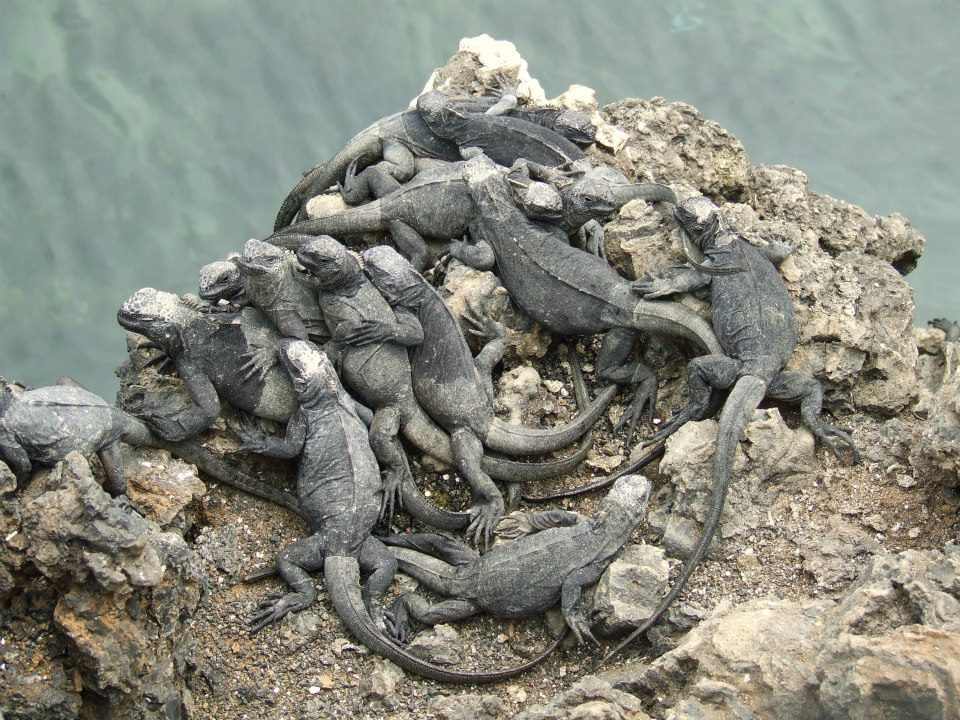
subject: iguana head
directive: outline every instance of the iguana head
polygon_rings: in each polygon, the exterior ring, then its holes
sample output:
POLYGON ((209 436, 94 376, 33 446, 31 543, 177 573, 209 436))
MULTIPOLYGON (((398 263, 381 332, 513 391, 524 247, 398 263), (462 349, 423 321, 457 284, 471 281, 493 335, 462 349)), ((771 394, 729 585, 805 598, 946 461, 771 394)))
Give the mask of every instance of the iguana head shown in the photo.
POLYGON ((568 109, 561 112, 554 123, 554 130, 568 139, 583 150, 596 141, 596 128, 593 124, 589 114, 581 111, 568 109))
POLYGON ((291 256, 289 251, 269 243, 254 239, 249 239, 245 245, 243 254, 237 257, 234 261, 242 273, 253 275, 264 275, 275 272, 281 268, 285 260, 291 256))
POLYGON ((706 196, 696 196, 679 203, 674 210, 674 216, 680 226, 683 239, 684 252, 689 263, 699 271, 709 275, 728 275, 740 272, 740 268, 720 269, 705 266, 703 251, 711 246, 727 229, 720 215, 718 207, 706 196))
POLYGON ((603 500, 594 519, 595 527, 605 526, 609 527, 614 526, 619 529, 621 534, 629 535, 645 517, 651 490, 651 483, 643 475, 627 475, 617 480, 608 494, 603 500))
POLYGON ((364 251, 361 255, 364 267, 364 272, 373 284, 390 305, 405 304, 414 300, 421 287, 426 284, 423 278, 403 256, 390 246, 377 246, 364 251))
POLYGON ((163 347, 169 339, 173 337, 184 324, 198 313, 182 303, 179 297, 172 293, 160 291, 153 288, 143 288, 131 295, 121 306, 117 315, 118 323, 127 330, 143 335, 163 347))
POLYGON ((564 203, 560 194, 554 186, 548 183, 531 181, 519 198, 519 203, 525 214, 532 219, 550 222, 557 222, 563 217, 564 203))
POLYGON ((219 260, 203 266, 200 271, 198 280, 199 296, 204 300, 215 303, 221 300, 232 301, 243 293, 243 285, 240 271, 236 264, 233 260, 219 260))
POLYGON ((340 387, 335 369, 325 353, 312 343, 304 340, 284 339, 279 346, 278 352, 282 364, 290 376, 298 396, 304 399, 318 397, 337 397, 340 387))
POLYGON ((298 249, 296 255, 298 262, 312 275, 317 278, 321 289, 328 291, 355 286, 362 278, 359 260, 341 243, 326 234, 311 238, 298 249))

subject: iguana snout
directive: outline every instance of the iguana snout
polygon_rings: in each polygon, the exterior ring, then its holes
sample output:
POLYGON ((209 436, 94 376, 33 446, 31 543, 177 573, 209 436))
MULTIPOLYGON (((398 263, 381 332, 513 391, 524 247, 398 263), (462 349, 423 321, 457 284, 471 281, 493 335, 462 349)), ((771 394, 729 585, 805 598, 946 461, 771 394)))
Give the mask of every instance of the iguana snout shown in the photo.
POLYGON ((312 237, 297 250, 296 255, 298 262, 312 275, 317 278, 321 287, 328 289, 339 287, 346 278, 360 273, 359 264, 355 256, 341 243, 329 235, 321 235, 316 237, 312 237))
POLYGON ((222 299, 231 300, 243 292, 243 286, 240 272, 235 262, 231 260, 220 260, 208 264, 201 268, 198 279, 198 286, 199 296, 204 300, 211 302, 216 302, 222 299))
POLYGON ((596 140, 596 128, 593 124, 589 114, 576 110, 564 110, 559 114, 553 128, 579 147, 586 148, 596 140))
POLYGON ((121 306, 117 315, 118 323, 125 329, 145 336, 155 341, 166 335, 170 334, 185 314, 190 312, 177 295, 152 288, 142 288, 129 297, 121 306))
POLYGON ((307 341, 286 339, 280 343, 279 354, 281 362, 291 377, 298 395, 311 396, 317 391, 336 397, 339 384, 335 369, 325 353, 312 343, 307 341))

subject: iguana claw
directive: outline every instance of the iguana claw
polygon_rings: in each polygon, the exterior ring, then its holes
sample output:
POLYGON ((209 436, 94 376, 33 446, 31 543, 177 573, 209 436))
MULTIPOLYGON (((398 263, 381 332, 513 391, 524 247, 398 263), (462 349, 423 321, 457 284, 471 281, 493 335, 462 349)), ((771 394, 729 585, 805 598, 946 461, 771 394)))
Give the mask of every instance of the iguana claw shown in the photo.
POLYGON ((278 599, 273 596, 266 598, 257 605, 263 610, 252 617, 250 621, 251 627, 251 634, 256 633, 267 625, 280 619, 290 612, 303 610, 311 605, 313 600, 305 594, 295 592, 284 595, 278 599))
POLYGON ((484 551, 488 549, 497 524, 504 511, 503 499, 498 497, 482 501, 470 508, 469 513, 472 521, 465 532, 475 546, 480 547, 482 538, 484 551))

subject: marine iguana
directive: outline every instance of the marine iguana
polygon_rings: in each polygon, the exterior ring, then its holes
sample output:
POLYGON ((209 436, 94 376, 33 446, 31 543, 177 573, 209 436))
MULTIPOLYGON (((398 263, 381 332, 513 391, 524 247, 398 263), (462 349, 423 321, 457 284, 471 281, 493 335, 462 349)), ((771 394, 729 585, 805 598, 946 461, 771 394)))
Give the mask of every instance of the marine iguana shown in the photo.
POLYGON ((684 248, 691 267, 671 268, 661 277, 649 275, 633 283, 633 289, 640 297, 655 298, 709 286, 713 323, 724 352, 694 358, 688 365, 689 403, 648 442, 660 442, 689 420, 700 420, 716 409, 718 391, 731 389, 720 416, 714 461, 712 498, 701 536, 670 592, 661 600, 653 614, 622 643, 605 657, 605 661, 623 649, 658 620, 681 591, 709 545, 716 530, 731 477, 734 454, 743 429, 764 397, 801 403, 801 418, 816 438, 825 444, 838 459, 842 457, 833 437, 852 449, 854 463, 860 460, 851 434, 820 419, 823 395, 820 383, 799 373, 782 370, 797 341, 797 326, 793 301, 776 267, 793 249, 779 240, 762 249, 754 246, 724 224, 714 203, 705 197, 694 197, 676 206, 675 216, 684 234, 684 248))
POLYGON ((943 318, 929 320, 927 324, 932 327, 943 330, 945 334, 945 338, 947 342, 955 342, 960 339, 960 323, 943 318))
MULTIPOLYGON (((503 501, 495 486, 479 466, 484 447, 511 454, 544 454, 568 445, 587 432, 602 414, 616 393, 614 385, 603 391, 600 400, 585 408, 576 419, 560 428, 545 430, 507 424, 494 416, 491 370, 502 358, 506 346, 501 325, 484 331, 492 339, 474 359, 462 334, 459 323, 439 293, 391 246, 378 246, 362 252, 365 273, 391 306, 412 313, 421 328, 422 341, 410 348, 410 362, 414 392, 418 402, 439 424, 450 432, 455 468, 469 483, 475 497, 483 507, 468 530, 477 542, 482 535, 488 540, 503 510, 503 501)), ((389 329, 369 325, 345 336, 342 342, 353 343, 381 340, 389 329)))
POLYGON ((345 393, 326 354, 306 341, 285 339, 281 344, 280 357, 297 390, 301 407, 295 419, 291 420, 285 439, 249 437, 249 445, 258 451, 281 457, 300 457, 297 482, 298 496, 312 534, 285 548, 277 557, 276 568, 291 590, 280 598, 269 597, 260 604, 260 611, 251 620, 253 633, 293 611, 303 610, 315 602, 317 594, 310 572, 323 568, 328 593, 342 621, 364 645, 403 668, 432 679, 460 683, 496 682, 526 671, 545 659, 553 649, 517 668, 491 673, 474 674, 443 669, 411 655, 382 634, 370 614, 375 604, 386 592, 396 571, 397 561, 381 541, 369 534, 379 515, 382 490, 377 462, 368 443, 366 428, 356 414, 352 399, 345 393), (361 591, 359 587, 361 570, 369 575, 361 591))
POLYGON ((40 388, 15 394, 5 385, 0 391, 0 456, 10 467, 21 486, 29 477, 34 463, 51 466, 62 460, 73 450, 86 456, 96 452, 105 473, 104 489, 113 496, 124 495, 127 491, 120 442, 135 446, 165 449, 196 466, 208 475, 228 485, 299 512, 296 499, 281 491, 259 484, 193 441, 167 442, 154 436, 145 424, 91 392, 71 382, 61 381, 60 385, 40 388))
MULTIPOLYGON (((399 562, 400 570, 415 579, 426 588, 450 599, 434 604, 413 592, 399 597, 387 617, 391 633, 403 642, 407 639, 409 615, 422 624, 432 625, 465 619, 481 611, 495 617, 518 618, 549 609, 560 602, 567 626, 581 642, 599 644, 590 629, 590 623, 581 605, 583 590, 596 582, 623 547, 646 514, 651 485, 643 476, 629 475, 619 479, 601 503, 596 516, 590 520, 560 509, 532 514, 526 524, 532 532, 510 543, 496 546, 481 556, 462 543, 447 537, 428 534, 393 535, 382 538, 399 562)), ((497 534, 518 537, 524 529, 514 517, 506 516, 497 534), (509 532, 503 532, 509 520, 509 532)))
POLYGON ((198 293, 200 298, 210 305, 211 310, 237 311, 250 304, 244 293, 244 287, 243 278, 236 262, 238 254, 232 253, 227 259, 214 261, 203 266, 198 275, 198 293), (225 304, 219 305, 222 300, 225 304))
MULTIPOLYGON (((476 219, 478 209, 471 196, 464 177, 465 161, 444 164, 422 172, 396 190, 368 204, 297 223, 267 238, 267 242, 295 250, 303 241, 303 235, 327 234, 343 238, 376 232, 389 232, 398 248, 420 271, 427 265, 428 249, 424 238, 446 241, 463 236, 476 219)), ((609 174, 590 173, 576 182, 567 182, 560 191, 545 183, 527 183, 519 197, 513 195, 528 216, 561 224, 566 232, 575 234, 584 223, 591 219, 604 219, 631 199, 661 200, 674 198, 672 192, 665 186, 654 183, 608 185, 609 174)))
POLYGON ((480 238, 467 253, 459 244, 450 248, 452 255, 474 268, 489 269, 495 262, 498 275, 517 306, 551 332, 574 336, 606 333, 595 365, 597 376, 620 385, 637 385, 630 407, 621 420, 620 425, 629 422, 628 443, 645 406, 653 415, 657 392, 657 378, 647 365, 629 359, 641 331, 682 337, 693 341, 713 353, 721 353, 722 349, 710 325, 691 310, 677 303, 641 301, 633 295, 629 283, 601 258, 570 246, 562 229, 531 220, 513 201, 509 182, 490 159, 479 153, 463 166, 470 194, 477 208, 470 230, 473 238, 480 238))
POLYGON ((281 336, 257 309, 249 307, 239 312, 208 314, 198 311, 173 294, 143 287, 121 305, 117 317, 121 327, 145 337, 170 357, 192 400, 193 406, 185 410, 180 406, 168 408, 158 407, 147 409, 142 419, 162 438, 175 441, 193 437, 206 429, 220 414, 222 397, 233 406, 250 414, 285 423, 297 409, 296 395, 287 374, 275 364, 274 357, 281 336), (249 357, 262 357, 261 365, 270 365, 264 373, 250 371, 249 357))
MULTIPOLYGON (((291 223, 310 198, 342 180, 347 169, 353 162, 365 166, 377 161, 384 153, 385 146, 401 154, 404 147, 412 156, 454 161, 461 158, 458 143, 482 147, 507 166, 520 157, 541 158, 548 165, 553 158, 563 158, 552 164, 585 159, 583 153, 574 142, 583 142, 595 132, 587 114, 578 111, 530 110, 525 112, 510 108, 503 98, 483 97, 452 99, 434 91, 423 96, 423 108, 432 120, 424 119, 419 98, 417 109, 404 111, 379 120, 354 137, 330 160, 307 171, 283 202, 277 214, 274 228, 275 232, 291 223), (496 113, 507 111, 516 117, 485 114, 492 109, 496 113), (442 129, 444 136, 438 136, 431 127, 431 122, 442 129)), ((401 167, 406 167, 407 160, 391 160, 401 167)))
POLYGON ((299 266, 293 253, 256 239, 250 239, 245 244, 243 254, 234 259, 240 275, 244 295, 251 303, 265 314, 284 337, 316 341, 328 338, 329 334, 316 298, 318 289, 306 274, 296 270, 299 266))
MULTIPOLYGON (((344 381, 362 401, 374 409, 374 419, 370 426, 371 444, 382 467, 405 469, 405 458, 393 442, 399 430, 420 450, 452 464, 455 457, 449 438, 424 411, 415 398, 406 346, 419 344, 423 338, 422 328, 411 314, 401 309, 393 310, 362 273, 357 258, 333 238, 322 236, 308 240, 297 252, 298 260, 316 279, 320 287, 319 302, 332 337, 339 342, 354 341, 343 346, 339 363, 344 381), (377 338, 371 333, 360 339, 368 330, 375 330, 377 338)), ((540 463, 520 463, 485 454, 480 462, 480 470, 499 481, 522 482, 556 477, 572 470, 582 461, 589 444, 585 441, 578 452, 568 458, 540 463)), ((408 493, 404 491, 403 504, 412 513, 432 526, 453 530, 464 530, 473 518, 469 513, 439 514, 427 508, 411 509, 408 493)), ((588 408, 588 397, 581 377, 574 373, 578 408, 588 408)))

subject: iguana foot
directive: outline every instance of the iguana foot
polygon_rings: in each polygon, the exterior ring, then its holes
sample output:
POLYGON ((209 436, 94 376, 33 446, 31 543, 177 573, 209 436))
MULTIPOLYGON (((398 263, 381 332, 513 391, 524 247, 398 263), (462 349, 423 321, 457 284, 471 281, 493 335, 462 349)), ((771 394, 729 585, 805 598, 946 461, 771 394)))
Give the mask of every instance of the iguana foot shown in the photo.
POLYGON ((484 550, 488 549, 495 530, 504 510, 503 499, 498 497, 493 499, 481 501, 470 508, 469 513, 472 521, 465 532, 475 546, 479 547, 482 539, 484 550))
POLYGON ((257 454, 268 454, 271 447, 269 439, 258 426, 255 417, 243 412, 238 412, 238 421, 227 421, 228 428, 240 441, 244 449, 257 454))
POLYGON ((489 339, 505 338, 508 334, 505 326, 480 309, 477 301, 468 296, 464 308, 463 317, 468 325, 468 332, 478 337, 489 339))
POLYGON ((852 454, 852 464, 858 464, 862 461, 859 452, 848 428, 840 428, 821 420, 817 420, 807 425, 816 438, 828 448, 839 461, 843 460, 838 444, 831 438, 836 438, 849 448, 852 454))
POLYGON ((387 637, 396 643, 402 645, 406 645, 409 641, 412 635, 413 628, 409 613, 402 597, 395 600, 391 608, 385 611, 383 618, 385 622, 387 633, 387 637))
POLYGON ((599 648, 601 645, 598 639, 593 635, 590 624, 585 615, 582 611, 570 611, 565 614, 565 620, 567 624, 580 643, 591 643, 599 648))
POLYGON ((252 634, 257 632, 267 625, 280 619, 290 612, 300 611, 310 606, 314 599, 305 593, 293 592, 280 597, 270 596, 259 603, 258 608, 262 610, 250 620, 252 634))
POLYGON ((665 297, 675 294, 679 291, 670 279, 656 277, 647 272, 645 275, 630 284, 631 291, 643 299, 653 299, 665 297))
POLYGON ((257 348, 241 356, 247 360, 241 368, 244 373, 243 380, 248 381, 256 376, 262 382, 270 369, 278 362, 275 350, 271 348, 257 348))
POLYGON ((627 409, 615 425, 614 432, 618 431, 628 423, 628 430, 625 447, 629 448, 632 443, 639 420, 646 410, 650 422, 652 422, 656 409, 658 390, 658 380, 652 374, 640 380, 635 390, 627 409))
POLYGON ((388 527, 391 523, 396 508, 402 508, 402 494, 400 489, 403 471, 395 469, 389 469, 384 471, 382 475, 383 485, 383 491, 379 516, 380 520, 385 520, 388 527))

